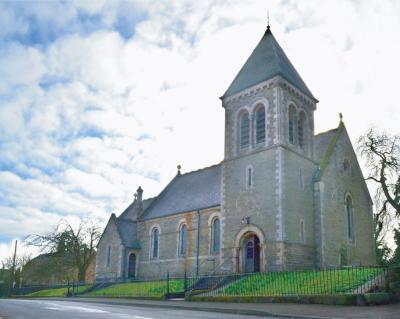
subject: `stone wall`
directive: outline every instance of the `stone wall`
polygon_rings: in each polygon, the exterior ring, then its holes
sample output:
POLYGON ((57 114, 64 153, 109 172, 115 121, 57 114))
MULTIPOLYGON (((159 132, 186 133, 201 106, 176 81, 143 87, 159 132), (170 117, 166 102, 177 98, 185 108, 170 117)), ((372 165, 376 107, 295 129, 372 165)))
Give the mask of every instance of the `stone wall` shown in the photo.
POLYGON ((105 229, 98 246, 96 260, 96 278, 117 278, 122 276, 121 267, 122 269, 123 252, 124 248, 121 242, 116 225, 112 219, 114 218, 112 216, 105 229), (109 245, 111 248, 111 261, 109 267, 107 264, 107 253, 109 245))
MULTIPOLYGON (((169 272, 171 276, 183 277, 185 271, 190 275, 196 274, 197 268, 197 245, 198 213, 195 211, 182 214, 178 214, 165 217, 148 220, 139 223, 139 236, 141 244, 138 273, 139 278, 158 278, 164 276, 169 272), (185 223, 187 227, 187 251, 186 256, 180 256, 178 252, 179 238, 179 227, 181 223, 185 223), (160 232, 159 251, 159 258, 152 258, 150 254, 151 246, 151 231, 154 227, 158 227, 160 232)), ((221 226, 221 234, 224 234, 224 221, 221 217, 219 207, 200 210, 199 261, 199 274, 209 274, 220 265, 220 255, 212 255, 210 247, 210 239, 211 226, 209 223, 211 217, 217 216, 220 218, 221 226)))
POLYGON ((285 252, 283 257, 285 266, 285 269, 294 269, 300 266, 303 268, 312 268, 316 265, 315 246, 314 207, 313 203, 312 182, 312 178, 317 166, 314 162, 307 158, 302 153, 296 153, 290 149, 282 147, 282 173, 283 177, 282 194, 283 228, 283 239, 285 243, 285 252))
POLYGON ((326 169, 323 174, 320 187, 321 196, 322 226, 323 241, 322 239, 323 264, 328 266, 340 264, 340 258, 341 251, 347 252, 347 263, 350 265, 371 265, 376 263, 373 234, 373 227, 372 204, 369 198, 366 186, 349 138, 345 130, 341 134, 326 169), (349 240, 347 233, 347 216, 345 199, 347 194, 350 194, 353 202, 354 226, 354 240, 349 240), (349 161, 350 166, 345 172, 343 164, 345 158, 349 161))

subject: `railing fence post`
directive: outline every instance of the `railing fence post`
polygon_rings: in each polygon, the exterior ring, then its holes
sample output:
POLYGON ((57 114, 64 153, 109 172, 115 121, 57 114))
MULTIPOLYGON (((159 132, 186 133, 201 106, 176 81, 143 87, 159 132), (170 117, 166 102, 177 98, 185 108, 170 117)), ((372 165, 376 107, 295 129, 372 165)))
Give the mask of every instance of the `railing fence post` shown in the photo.
POLYGON ((185 270, 184 275, 184 293, 186 296, 187 288, 187 273, 185 270))
POLYGON ((167 279, 166 286, 166 295, 169 300, 170 290, 169 282, 170 278, 169 271, 167 273, 167 277, 166 281, 167 279))

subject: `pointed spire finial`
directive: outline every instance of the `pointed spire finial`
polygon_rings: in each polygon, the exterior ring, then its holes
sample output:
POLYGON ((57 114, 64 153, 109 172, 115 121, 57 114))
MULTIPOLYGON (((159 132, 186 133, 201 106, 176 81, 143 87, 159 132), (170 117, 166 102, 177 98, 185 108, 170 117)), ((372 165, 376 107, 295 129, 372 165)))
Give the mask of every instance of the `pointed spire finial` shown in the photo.
POLYGON ((177 175, 181 175, 181 165, 179 164, 178 163, 177 168, 178 170, 177 175))
POLYGON ((269 16, 269 9, 267 12, 267 28, 265 34, 267 34, 271 33, 270 27, 269 16))
POLYGON ((340 123, 344 122, 343 121, 343 115, 344 114, 340 113, 339 114, 340 123))

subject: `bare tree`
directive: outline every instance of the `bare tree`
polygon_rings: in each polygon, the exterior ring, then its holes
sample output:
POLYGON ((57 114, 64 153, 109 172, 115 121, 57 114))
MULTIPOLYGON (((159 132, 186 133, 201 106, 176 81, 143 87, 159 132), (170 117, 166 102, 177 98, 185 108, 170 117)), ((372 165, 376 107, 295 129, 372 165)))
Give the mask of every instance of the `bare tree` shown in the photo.
MULTIPOLYGON (((22 270, 27 263, 32 259, 30 254, 24 254, 24 255, 16 257, 15 267, 16 271, 17 269, 22 270)), ((8 256, 1 261, 2 267, 4 269, 12 269, 13 267, 13 256, 8 256)))
POLYGON ((71 224, 66 221, 61 221, 57 226, 54 231, 44 235, 34 234, 28 236, 25 240, 28 245, 36 246, 41 248, 42 252, 51 253, 61 261, 64 267, 76 269, 78 274, 77 279, 84 282, 87 269, 95 257, 96 253, 96 247, 101 234, 97 221, 87 219, 74 228, 71 224))
POLYGON ((373 127, 367 133, 359 138, 358 143, 358 149, 362 157, 366 160, 366 164, 368 171, 368 177, 365 179, 375 183, 376 187, 375 201, 376 211, 374 216, 375 222, 375 235, 378 257, 381 261, 387 260, 391 250, 386 246, 386 234, 390 232, 391 227, 396 223, 393 220, 400 217, 400 136, 387 134, 388 133, 376 131, 373 127))
POLYGON ((378 214, 383 214, 387 211, 389 205, 395 212, 397 217, 400 217, 400 136, 393 136, 383 132, 379 132, 371 128, 367 133, 359 138, 358 144, 358 148, 361 154, 366 160, 369 176, 365 179, 375 181, 378 185, 379 198, 384 198, 378 214))

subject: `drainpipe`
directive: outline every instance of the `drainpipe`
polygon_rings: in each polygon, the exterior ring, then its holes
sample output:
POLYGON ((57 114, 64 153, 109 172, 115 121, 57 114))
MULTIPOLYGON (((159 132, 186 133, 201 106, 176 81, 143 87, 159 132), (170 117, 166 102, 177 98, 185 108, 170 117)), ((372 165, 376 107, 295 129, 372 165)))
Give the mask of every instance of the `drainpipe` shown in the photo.
POLYGON ((199 274, 199 257, 200 251, 199 253, 200 245, 200 210, 197 210, 197 241, 196 258, 196 274, 197 278, 199 274))

